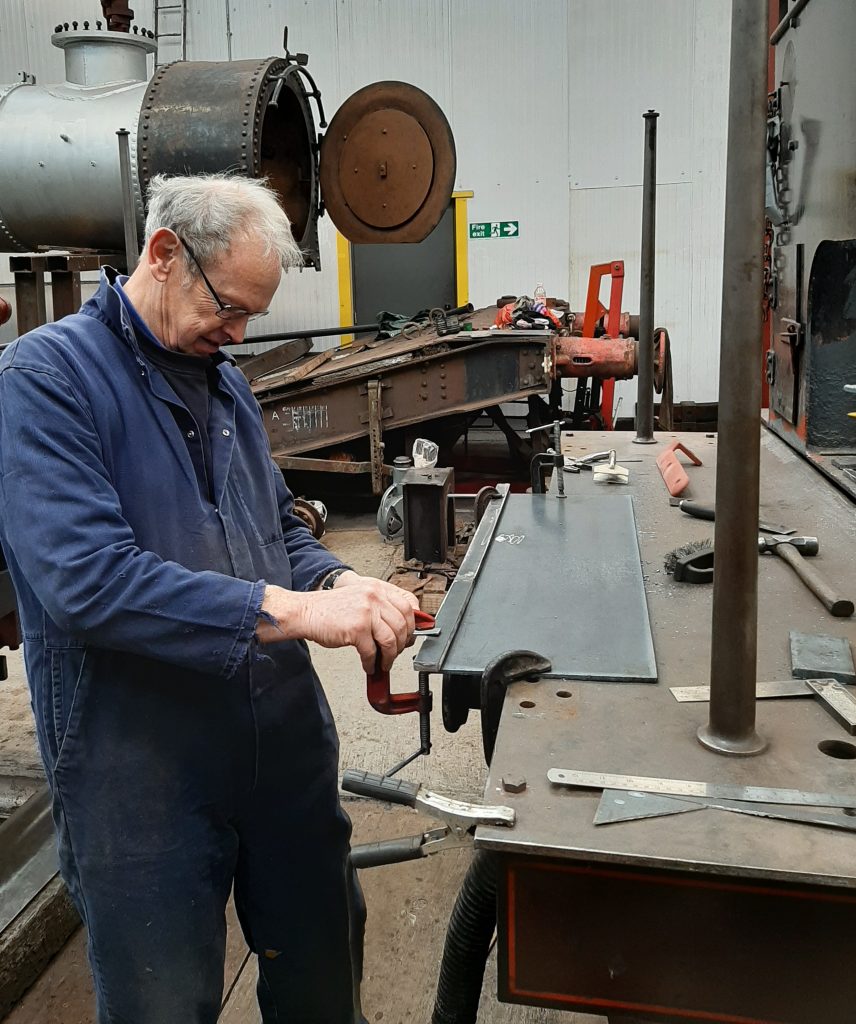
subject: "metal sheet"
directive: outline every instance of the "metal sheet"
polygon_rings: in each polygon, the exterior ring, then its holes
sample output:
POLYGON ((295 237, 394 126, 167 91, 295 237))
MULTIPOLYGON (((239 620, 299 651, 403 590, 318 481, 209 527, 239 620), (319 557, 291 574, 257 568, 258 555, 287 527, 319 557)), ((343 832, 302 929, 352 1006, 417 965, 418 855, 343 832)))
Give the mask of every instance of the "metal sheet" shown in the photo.
POLYGON ((479 674, 494 657, 515 649, 533 650, 552 661, 554 677, 629 682, 656 682, 657 670, 642 574, 632 500, 628 494, 595 494, 586 479, 584 497, 581 487, 562 501, 553 496, 509 495, 467 608, 466 622, 459 630, 441 666, 444 672, 479 674))

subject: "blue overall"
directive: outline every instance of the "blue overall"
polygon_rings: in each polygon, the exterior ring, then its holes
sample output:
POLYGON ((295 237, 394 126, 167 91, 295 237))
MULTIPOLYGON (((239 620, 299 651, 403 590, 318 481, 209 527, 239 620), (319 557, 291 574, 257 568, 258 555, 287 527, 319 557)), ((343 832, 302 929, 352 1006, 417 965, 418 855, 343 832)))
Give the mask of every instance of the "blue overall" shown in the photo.
POLYGON ((141 350, 110 270, 95 296, 76 314, 23 336, 0 359, 0 537, 19 600, 25 659, 40 748, 52 792, 62 874, 87 926, 100 1024, 209 1024, 217 1019, 222 995, 225 935, 224 911, 232 886, 245 937, 259 960, 258 996, 265 1024, 353 1024, 356 965, 349 934, 361 935, 360 900, 354 896, 348 864, 350 824, 337 799, 338 742, 330 711, 303 641, 257 646, 254 631, 266 583, 308 591, 339 563, 293 514, 293 499, 271 457, 258 406, 242 374, 227 358, 219 364, 209 417, 214 502, 201 495, 173 390, 141 350))

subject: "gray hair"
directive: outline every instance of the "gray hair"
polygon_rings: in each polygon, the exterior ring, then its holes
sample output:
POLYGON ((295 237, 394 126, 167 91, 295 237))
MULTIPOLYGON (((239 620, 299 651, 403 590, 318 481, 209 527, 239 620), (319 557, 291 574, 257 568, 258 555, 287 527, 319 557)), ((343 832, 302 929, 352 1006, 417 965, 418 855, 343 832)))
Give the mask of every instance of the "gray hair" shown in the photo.
MULTIPOLYGON (((187 176, 154 176, 148 190, 148 209, 145 228, 145 244, 159 228, 169 228, 188 244, 203 266, 217 260, 236 241, 252 237, 263 241, 265 255, 275 253, 284 269, 303 265, 303 255, 292 233, 290 221, 280 204, 277 195, 264 179, 254 179, 224 173, 187 176)), ((186 252, 184 265, 194 276, 198 271, 186 252)))

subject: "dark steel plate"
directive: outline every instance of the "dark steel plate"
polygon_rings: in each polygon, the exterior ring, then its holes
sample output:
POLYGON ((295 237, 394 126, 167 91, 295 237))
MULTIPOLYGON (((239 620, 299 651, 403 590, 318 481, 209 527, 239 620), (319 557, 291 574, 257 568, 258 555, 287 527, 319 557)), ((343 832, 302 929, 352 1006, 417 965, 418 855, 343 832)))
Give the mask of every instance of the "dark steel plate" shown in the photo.
POLYGON ((455 180, 456 156, 453 136, 445 115, 432 98, 414 86, 399 82, 377 82, 356 92, 338 109, 322 142, 320 178, 323 201, 335 225, 347 239, 355 243, 416 242, 423 240, 438 224, 449 203, 455 180))
MULTIPOLYGON (((552 661, 554 677, 623 682, 657 682, 657 670, 640 561, 632 499, 628 494, 590 492, 559 499, 552 495, 509 495, 478 575, 464 621, 438 670, 451 673, 481 674, 488 662, 506 652, 519 649, 533 650, 552 661)), ((425 641, 416 665, 424 670, 443 634, 436 641, 425 641)), ((441 609, 437 622, 443 631, 448 628, 441 609)), ((452 603, 455 583, 446 601, 452 603)))

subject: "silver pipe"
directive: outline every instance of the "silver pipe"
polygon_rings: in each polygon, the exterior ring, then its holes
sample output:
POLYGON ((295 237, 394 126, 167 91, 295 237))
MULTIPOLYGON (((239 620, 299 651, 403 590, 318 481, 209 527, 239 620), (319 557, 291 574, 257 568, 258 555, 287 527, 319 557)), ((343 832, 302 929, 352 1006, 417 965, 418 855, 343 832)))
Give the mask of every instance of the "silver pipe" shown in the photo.
POLYGON ((659 114, 653 110, 648 110, 643 116, 645 124, 644 159, 643 172, 640 303, 636 415, 636 436, 633 443, 646 444, 656 443, 653 433, 653 348, 654 326, 655 248, 656 216, 656 167, 657 121, 659 114))
POLYGON ((767 745, 755 730, 756 688, 760 434, 762 323, 762 243, 764 226, 768 29, 767 0, 733 0, 732 16, 719 387, 719 439, 717 460, 714 576, 709 721, 697 731, 700 742, 716 752, 740 756, 760 753, 767 745))
POLYGON ((139 258, 139 248, 134 200, 134 189, 131 173, 129 138, 129 131, 123 128, 115 132, 118 138, 125 248, 128 275, 132 274, 136 268, 139 258))

